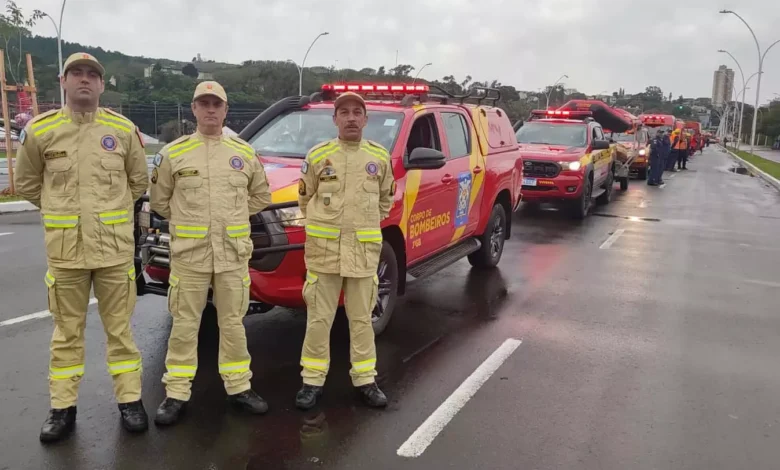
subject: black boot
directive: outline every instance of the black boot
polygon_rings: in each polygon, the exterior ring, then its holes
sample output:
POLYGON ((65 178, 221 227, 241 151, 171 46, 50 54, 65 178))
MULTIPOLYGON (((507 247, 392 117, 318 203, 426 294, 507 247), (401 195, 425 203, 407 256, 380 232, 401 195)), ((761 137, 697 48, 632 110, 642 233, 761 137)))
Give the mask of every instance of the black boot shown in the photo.
POLYGON ((306 384, 304 384, 297 394, 296 397, 296 407, 303 410, 308 410, 314 407, 316 404, 318 397, 322 396, 323 392, 323 387, 306 384))
POLYGON ((356 388, 357 391, 364 403, 370 407, 379 408, 384 408, 387 404, 387 398, 375 383, 372 383, 367 385, 361 386, 356 388))
POLYGON ((155 421, 156 425, 162 426, 171 425, 177 422, 186 409, 187 402, 173 398, 167 397, 159 406, 156 412, 155 421))
POLYGON ((236 408, 251 414, 265 414, 268 410, 268 405, 265 400, 252 390, 250 390, 229 396, 228 401, 236 408))
POLYGON ((76 406, 72 406, 64 409, 50 409, 50 410, 40 432, 40 442, 54 442, 62 439, 68 436, 74 428, 77 412, 76 406))
POLYGON ((148 430, 148 417, 142 402, 143 401, 139 400, 134 402, 124 403, 117 405, 120 411, 123 427, 130 432, 142 432, 148 430))

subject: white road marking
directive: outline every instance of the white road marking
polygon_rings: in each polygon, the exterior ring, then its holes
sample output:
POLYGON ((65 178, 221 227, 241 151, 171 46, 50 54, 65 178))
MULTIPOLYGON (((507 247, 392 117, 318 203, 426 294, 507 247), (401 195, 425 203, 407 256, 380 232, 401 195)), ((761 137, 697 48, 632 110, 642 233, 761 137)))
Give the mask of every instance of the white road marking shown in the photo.
POLYGON ((14 233, 15 232, 2 232, 4 233, 0 233, 0 236, 10 235, 14 233))
POLYGON ((639 208, 646 208, 648 204, 648 201, 644 199, 643 198, 639 205, 639 208))
MULTIPOLYGON (((7 326, 19 323, 30 320, 47 317, 51 315, 49 310, 42 311, 26 315, 14 318, 0 322, 0 327, 7 326)), ((97 303, 97 299, 92 297, 89 301, 89 305, 93 305, 97 303)))
POLYGON ((766 286, 780 288, 780 283, 768 281, 756 280, 747 279, 745 282, 748 283, 766 286))
POLYGON ((600 249, 609 249, 625 231, 625 229, 618 229, 606 240, 604 241, 600 247, 600 249))
POLYGON ((671 173, 669 176, 669 178, 673 178, 677 176, 677 173, 671 173))
POLYGON ((510 356, 518 348, 522 341, 514 338, 509 338, 484 361, 419 427, 397 450, 397 455, 404 457, 419 457, 443 429, 476 393, 481 387, 510 356))

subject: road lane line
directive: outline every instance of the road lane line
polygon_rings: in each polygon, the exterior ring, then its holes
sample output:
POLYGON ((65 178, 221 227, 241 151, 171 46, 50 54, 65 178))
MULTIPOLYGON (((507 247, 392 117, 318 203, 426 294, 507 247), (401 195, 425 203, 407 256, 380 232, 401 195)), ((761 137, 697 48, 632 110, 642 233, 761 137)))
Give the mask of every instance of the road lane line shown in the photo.
POLYGON ((10 235, 14 233, 15 232, 3 232, 5 233, 0 233, 0 238, 1 236, 10 235))
POLYGON ((609 249, 625 231, 625 229, 617 229, 600 247, 600 249, 609 249))
MULTIPOLYGON (((0 327, 7 326, 19 323, 30 320, 47 317, 51 315, 49 310, 42 311, 26 315, 14 318, 0 322, 0 327)), ((93 305, 97 303, 97 298, 91 298, 88 305, 93 305)))
POLYGON ((510 356, 518 348, 522 341, 514 338, 509 338, 484 361, 416 430, 397 450, 397 455, 404 457, 419 457, 443 429, 476 393, 481 387, 510 356))
POLYGON ((745 282, 749 283, 754 284, 771 287, 775 287, 780 288, 780 283, 773 282, 769 281, 756 280, 746 279, 745 282))

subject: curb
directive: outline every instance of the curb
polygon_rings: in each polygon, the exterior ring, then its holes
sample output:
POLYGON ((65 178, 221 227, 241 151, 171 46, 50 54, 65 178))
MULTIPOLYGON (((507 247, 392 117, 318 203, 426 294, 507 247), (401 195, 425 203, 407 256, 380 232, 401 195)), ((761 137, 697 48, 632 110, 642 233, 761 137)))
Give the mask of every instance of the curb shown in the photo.
POLYGON ((780 181, 772 176, 761 170, 749 162, 743 159, 737 155, 727 148, 723 147, 730 156, 738 161, 752 172, 753 174, 758 176, 765 181, 775 188, 776 190, 780 191, 780 181))
POLYGON ((0 214, 8 213, 21 212, 34 211, 38 211, 38 208, 31 203, 26 201, 15 201, 11 202, 0 203, 0 214))

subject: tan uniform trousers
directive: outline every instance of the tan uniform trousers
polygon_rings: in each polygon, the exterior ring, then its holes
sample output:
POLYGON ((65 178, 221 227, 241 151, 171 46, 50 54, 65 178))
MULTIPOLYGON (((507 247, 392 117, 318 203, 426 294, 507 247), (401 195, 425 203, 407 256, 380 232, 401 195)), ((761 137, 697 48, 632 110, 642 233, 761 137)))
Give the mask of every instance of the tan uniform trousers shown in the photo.
POLYGON ((303 290, 303 298, 307 305, 307 328, 302 350, 301 360, 303 383, 316 386, 324 386, 329 367, 330 355, 330 332, 338 306, 339 297, 343 288, 346 314, 348 318, 350 335, 350 358, 352 367, 350 373, 353 385, 357 387, 373 383, 376 375, 376 351, 371 317, 377 300, 378 280, 377 276, 355 278, 317 272, 309 270, 303 290))
POLYGON ((113 379, 114 394, 118 403, 134 402, 141 399, 141 355, 133 340, 130 323, 137 299, 134 263, 128 262, 116 266, 91 270, 50 267, 45 278, 48 289, 48 302, 55 326, 50 346, 50 361, 49 384, 52 409, 61 409, 76 405, 80 382, 85 370, 84 334, 91 286, 98 301, 98 309, 107 339, 107 362, 108 370, 113 379))
POLYGON ((203 310, 206 306, 209 286, 213 286, 213 301, 217 311, 220 335, 218 359, 220 372, 227 394, 232 395, 249 390, 252 373, 250 369, 250 357, 247 347, 245 328, 242 321, 249 305, 249 290, 250 280, 247 267, 220 273, 197 272, 178 265, 174 262, 169 280, 168 306, 173 318, 173 324, 169 340, 166 361, 167 371, 163 377, 168 397, 188 402, 191 395, 191 383, 197 371, 197 355, 198 335, 203 310))

